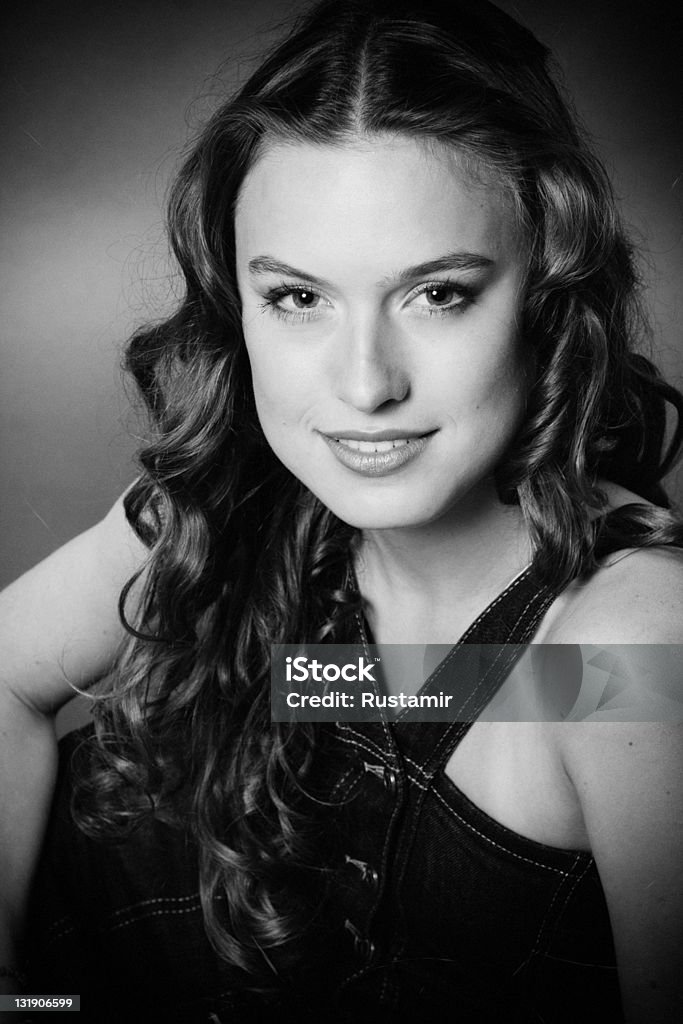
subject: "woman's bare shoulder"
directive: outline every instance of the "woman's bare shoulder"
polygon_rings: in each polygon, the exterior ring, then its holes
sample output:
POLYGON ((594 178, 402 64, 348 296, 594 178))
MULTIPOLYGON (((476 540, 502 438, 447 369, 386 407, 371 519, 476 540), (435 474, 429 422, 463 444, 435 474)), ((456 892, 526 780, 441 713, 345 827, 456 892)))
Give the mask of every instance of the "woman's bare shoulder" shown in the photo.
POLYGON ((118 616, 118 598, 125 583, 144 566, 148 552, 127 521, 121 497, 100 522, 59 549, 0 593, 0 621, 1 683, 18 698, 38 710, 48 712, 57 708, 73 695, 73 687, 86 687, 109 670, 124 631, 118 616))
MULTIPOLYGON (((624 549, 607 555, 598 569, 587 579, 575 581, 554 603, 545 619, 538 641, 547 643, 604 644, 683 643, 683 548, 660 546, 624 549)), ((609 484, 605 486, 611 508, 617 508, 634 503, 650 504, 618 485, 609 484)))
MULTIPOLYGON (((581 645, 581 665, 575 703, 566 720, 550 727, 562 765, 576 792, 589 847, 595 859, 608 903, 625 999, 637 1010, 634 1020, 670 1020, 670 1010, 680 998, 680 950, 683 939, 683 894, 679 881, 683 864, 680 808, 683 800, 683 663, 677 646, 683 642, 683 550, 664 546, 623 550, 610 555, 589 579, 573 583, 551 608, 550 621, 544 624, 544 643, 581 645), (652 1014, 651 992, 655 988, 664 1013, 652 1014), (643 1016, 637 1008, 648 1005, 643 1016)), ((614 508, 642 500, 619 488, 608 494, 614 508)))
POLYGON ((554 602, 538 640, 545 643, 594 644, 683 644, 683 550, 671 548, 645 548, 620 552, 612 556, 589 579, 575 582, 554 602))

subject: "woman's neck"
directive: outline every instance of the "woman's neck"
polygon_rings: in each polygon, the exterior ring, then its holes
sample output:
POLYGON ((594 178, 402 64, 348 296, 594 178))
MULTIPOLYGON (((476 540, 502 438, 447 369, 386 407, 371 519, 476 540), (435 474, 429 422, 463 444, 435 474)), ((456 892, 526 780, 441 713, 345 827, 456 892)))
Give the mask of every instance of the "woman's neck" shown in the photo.
POLYGON ((421 526, 364 532, 358 550, 356 570, 368 620, 376 640, 381 643, 454 643, 475 617, 531 560, 531 548, 527 531, 518 506, 504 506, 497 499, 479 503, 476 509, 459 506, 437 521, 421 526))

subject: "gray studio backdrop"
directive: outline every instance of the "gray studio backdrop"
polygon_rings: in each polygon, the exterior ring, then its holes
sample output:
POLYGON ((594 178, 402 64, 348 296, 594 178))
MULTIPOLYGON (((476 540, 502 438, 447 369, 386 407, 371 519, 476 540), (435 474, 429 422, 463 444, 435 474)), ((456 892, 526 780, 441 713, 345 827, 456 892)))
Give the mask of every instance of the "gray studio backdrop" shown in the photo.
MULTIPOLYGON (((124 389, 119 368, 122 342, 135 326, 166 308, 173 283, 165 254, 162 224, 163 195, 183 144, 223 93, 245 74, 274 31, 299 5, 283 0, 174 0, 167 2, 80 0, 26 0, 5 16, 2 168, 2 325, 0 389, 2 500, 0 508, 0 585, 7 582, 102 515, 133 476, 132 454, 140 427, 124 389)), ((683 93, 677 44, 681 18, 668 3, 520 0, 500 4, 525 22, 558 53, 570 89, 614 176, 628 219, 646 247, 659 357, 670 379, 681 385, 682 181, 680 97, 683 93)), ((677 497, 682 498, 681 479, 673 478, 677 497)))

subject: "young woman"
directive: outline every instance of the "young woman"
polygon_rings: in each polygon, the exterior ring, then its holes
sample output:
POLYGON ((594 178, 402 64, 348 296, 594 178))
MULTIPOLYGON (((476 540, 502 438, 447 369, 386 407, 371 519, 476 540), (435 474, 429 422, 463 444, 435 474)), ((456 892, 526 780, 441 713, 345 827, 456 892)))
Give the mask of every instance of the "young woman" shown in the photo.
POLYGON ((50 715, 73 691, 109 673, 94 702, 94 736, 65 741, 52 815, 22 944, 4 973, 10 981, 25 957, 32 991, 79 991, 94 1019, 234 1020, 356 1020, 573 1021, 590 1013, 602 1021, 670 1021, 681 1001, 681 736, 677 726, 660 722, 648 693, 681 687, 669 668, 622 666, 636 695, 621 703, 621 722, 478 721, 514 667, 511 658, 484 669, 449 723, 270 724, 270 646, 290 642, 465 644, 677 644, 681 641, 682 529, 659 484, 678 449, 680 430, 665 444, 667 402, 680 412, 683 402, 636 349, 641 323, 632 259, 603 169, 587 148, 547 71, 547 52, 528 32, 490 5, 334 0, 315 7, 208 125, 182 168, 171 197, 169 225, 187 291, 175 315, 132 338, 128 358, 157 430, 140 455, 141 476, 105 520, 5 592, 7 634, 25 634, 27 607, 39 607, 40 633, 11 647, 5 703, 5 931, 16 943, 56 765, 50 715))

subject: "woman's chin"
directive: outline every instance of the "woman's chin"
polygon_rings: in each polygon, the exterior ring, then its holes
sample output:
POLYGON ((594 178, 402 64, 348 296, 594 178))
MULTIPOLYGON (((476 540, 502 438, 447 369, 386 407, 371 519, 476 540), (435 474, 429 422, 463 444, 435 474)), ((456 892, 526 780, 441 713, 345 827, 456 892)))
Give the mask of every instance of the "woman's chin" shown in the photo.
POLYGON ((324 503, 342 521, 355 528, 363 531, 408 529, 412 530, 432 524, 447 514, 445 509, 399 507, 394 503, 387 502, 387 507, 364 508, 347 502, 324 503))

